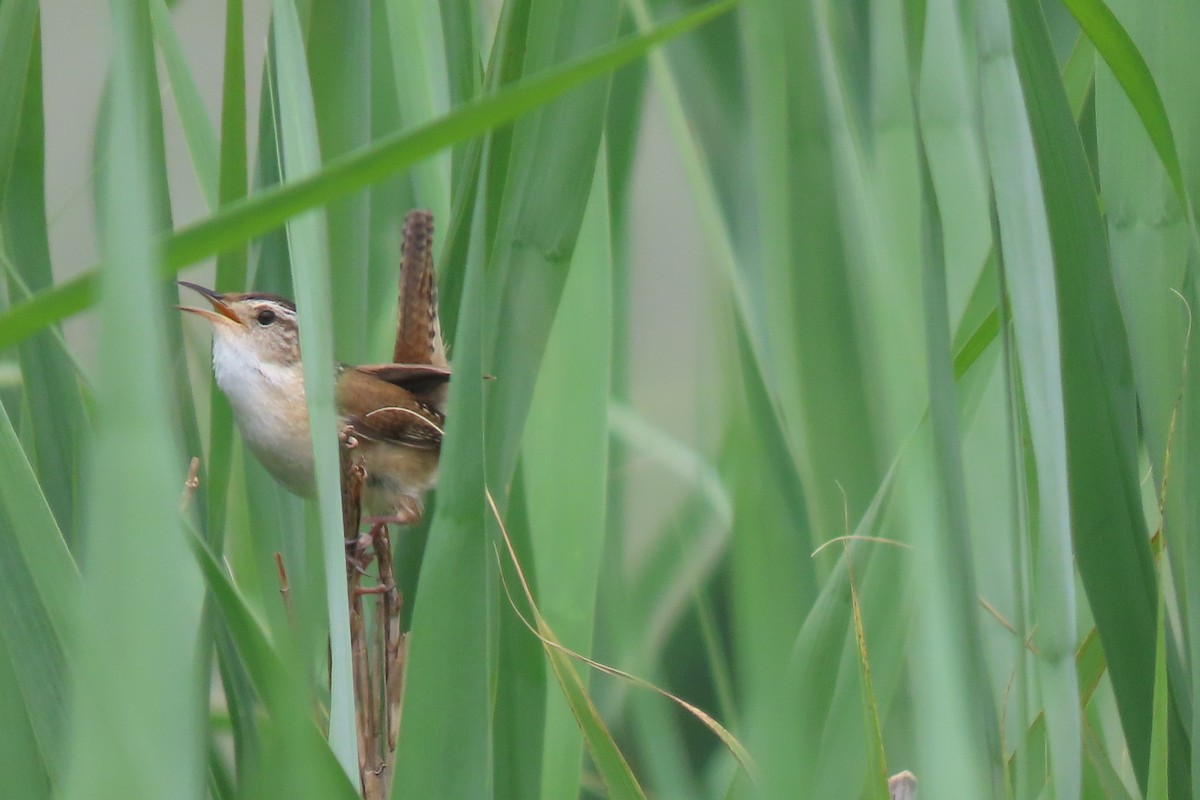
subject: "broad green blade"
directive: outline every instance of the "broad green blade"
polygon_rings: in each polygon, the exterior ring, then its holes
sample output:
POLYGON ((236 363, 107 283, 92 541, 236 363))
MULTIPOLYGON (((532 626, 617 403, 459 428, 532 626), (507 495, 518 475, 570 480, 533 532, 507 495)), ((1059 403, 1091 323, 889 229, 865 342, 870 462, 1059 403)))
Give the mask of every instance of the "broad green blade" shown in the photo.
MULTIPOLYGON (((442 4, 434 0, 384 0, 386 19, 380 21, 388 30, 394 79, 393 85, 400 114, 400 127, 411 129, 445 114, 451 108, 448 81, 447 43, 454 45, 463 43, 444 37, 442 13, 454 13, 456 4, 442 4)), ((411 179, 421 206, 432 210, 435 220, 450 221, 450 152, 444 152, 414 165, 411 171, 411 179)), ((440 242, 434 251, 440 253, 440 242)))
MULTIPOLYGON (((219 158, 218 203, 225 205, 244 198, 247 192, 247 169, 244 28, 244 13, 241 0, 226 0, 224 71, 225 80, 222 89, 221 137, 219 158)), ((231 412, 213 379, 210 385, 209 446, 207 463, 201 466, 207 478, 208 538, 218 552, 223 551, 225 521, 234 425, 231 412)), ((246 288, 247 258, 246 247, 230 249, 218 256, 215 289, 219 291, 240 291, 246 288)))
POLYGON ((13 159, 17 147, 18 131, 22 118, 21 109, 25 95, 31 55, 40 49, 39 20, 38 3, 34 0, 15 0, 0 7, 0 112, 4 120, 0 123, 0 197, 6 191, 13 159))
POLYGON ((492 734, 491 727, 496 653, 494 615, 497 598, 496 555, 487 532, 484 496, 482 322, 483 276, 481 258, 475 253, 468 262, 459 322, 454 333, 454 372, 447 412, 447 431, 442 451, 437 509, 424 557, 413 616, 402 723, 391 798, 442 797, 492 798, 492 734))
POLYGON ((1156 626, 1156 635, 1153 704, 1153 722, 1150 749, 1149 777, 1145 800, 1167 800, 1169 771, 1168 750, 1169 721, 1171 713, 1169 702, 1167 667, 1165 599, 1160 588, 1156 626))
MULTIPOLYGON (((1096 82, 1097 143, 1101 162, 1100 179, 1103 190, 1115 282, 1130 340, 1131 357, 1141 403, 1140 414, 1147 429, 1145 442, 1159 486, 1163 478, 1171 419, 1183 380, 1183 356, 1190 312, 1174 291, 1182 292, 1189 254, 1189 219, 1172 186, 1173 179, 1163 168, 1144 127, 1111 71, 1101 66, 1096 82)), ((1118 3, 1130 27, 1154 48, 1149 52, 1167 76, 1200 66, 1186 33, 1200 25, 1200 10, 1186 3, 1170 11, 1134 3, 1118 3)), ((1190 133, 1200 132, 1200 116, 1191 110, 1183 82, 1165 83, 1163 88, 1190 133)), ((1192 153, 1191 166, 1196 166, 1197 153, 1192 153)))
MULTIPOLYGON (((180 268, 274 230, 296 214, 347 195, 410 166, 452 144, 470 139, 508 122, 640 56, 658 44, 701 25, 733 7, 738 0, 717 0, 681 17, 663 23, 647 34, 626 38, 528 78, 489 97, 479 99, 413 131, 393 134, 358 152, 341 157, 315 173, 281 188, 268 190, 175 233, 165 244, 164 271, 173 274, 180 268)), ((95 301, 95 274, 90 272, 70 279, 0 315, 0 347, 13 343, 52 322, 81 311, 95 301)))
POLYGON ((802 99, 822 91, 818 22, 813 5, 782 0, 757 0, 746 5, 744 33, 757 187, 758 276, 766 292, 763 308, 772 368, 769 373, 784 422, 783 430, 788 446, 796 451, 808 504, 808 537, 813 547, 844 532, 844 499, 852 519, 860 514, 880 481, 879 461, 864 383, 864 367, 848 278, 849 262, 839 203, 828 201, 837 194, 829 113, 825 105, 802 99))
MULTIPOLYGON (((346 582, 336 418, 332 366, 334 362, 331 276, 325 215, 318 209, 293 218, 288 224, 288 244, 291 259, 304 364, 304 378, 317 480, 321 559, 315 563, 323 563, 330 645, 330 744, 347 775, 356 781, 358 774, 357 739, 350 649, 349 610, 346 582)), ((274 41, 273 59, 279 88, 280 143, 284 180, 300 180, 316 171, 320 165, 315 114, 299 20, 293 0, 277 0, 273 3, 274 41)))
MULTIPOLYGON (((467 0, 440 0, 441 26, 444 37, 442 49, 445 57, 446 89, 450 106, 458 106, 479 94, 482 84, 482 51, 479 7, 467 0)), ((451 183, 453 192, 458 193, 468 178, 470 158, 468 154, 469 146, 460 143, 453 150, 451 183)))
POLYGON ((1066 799, 1080 797, 1081 737, 1073 654, 1076 641, 1075 582, 1072 550, 1068 463, 1054 257, 1043 191, 1030 189, 1042 185, 1029 119, 1014 58, 1007 9, 998 1, 985 8, 979 19, 980 63, 987 150, 991 169, 1003 256, 1001 270, 1011 312, 1015 358, 1021 381, 1009 389, 1013 403, 1022 403, 1029 434, 1018 451, 1019 472, 1031 485, 1033 498, 1020 511, 1029 517, 1025 529, 1034 535, 1033 615, 1038 622, 1035 643, 1040 653, 1036 671, 1045 707, 1055 797, 1066 799))
POLYGON ((6 722, 6 734, 0 741, 0 773, 5 776, 6 790, 30 800, 50 800, 52 784, 45 759, 37 746, 37 740, 21 696, 21 691, 9 660, 9 647, 0 636, 0 714, 6 722))
MULTIPOLYGON (((245 89, 244 12, 240 0, 226 0, 225 39, 217 202, 225 204, 244 197, 247 190, 246 105, 245 89)), ((214 619, 211 595, 206 598, 205 619, 211 627, 218 667, 230 719, 234 749, 233 767, 235 774, 248 775, 254 770, 261 743, 255 712, 256 697, 245 667, 238 655, 230 633, 225 624, 214 619)), ((224 553, 234 437, 232 412, 212 379, 209 386, 208 460, 202 466, 202 474, 206 476, 207 525, 206 540, 215 552, 224 553)), ((218 255, 215 289, 222 291, 245 288, 246 248, 237 248, 218 255)), ((215 763, 221 754, 214 748, 210 753, 210 786, 218 781, 225 764, 215 763)))
MULTIPOLYGON (((598 573, 604 540, 609 428, 607 415, 610 360, 611 299, 608 201, 605 158, 599 159, 578 246, 549 338, 534 392, 522 447, 526 497, 533 549, 537 563, 556 565, 539 575, 537 602, 543 616, 564 645, 585 655, 590 653, 598 573)), ((548 690, 539 796, 546 800, 579 795, 582 738, 559 686, 549 686, 548 690)), ((585 691, 589 682, 585 673, 579 684, 585 691)))
MULTIPOLYGON (((338 157, 365 147, 371 140, 371 15, 366 2, 348 4, 335 0, 320 0, 312 3, 307 55, 316 125, 320 143, 320 159, 310 166, 314 170, 338 157)), ((345 363, 367 363, 373 360, 366 348, 368 328, 361 315, 368 306, 369 279, 368 258, 370 223, 368 191, 363 189, 328 204, 325 215, 328 229, 329 279, 338 290, 331 293, 334 352, 345 363)), ((399 226, 402 215, 391 221, 393 231, 399 226)), ((298 176, 289 172, 289 180, 298 176)))
MULTIPOLYGON (((1113 73, 1121 67, 1108 54, 1097 69, 1096 90, 1097 149, 1115 283, 1129 342, 1143 440, 1157 491, 1156 502, 1147 508, 1160 507, 1162 532, 1171 555, 1165 562, 1178 586, 1187 586, 1191 572, 1186 565, 1195 551, 1188 536, 1191 501, 1185 488, 1197 467, 1192 449, 1186 447, 1185 394, 1193 392, 1186 362, 1194 309, 1177 293, 1188 294, 1196 253, 1190 195, 1197 190, 1198 151, 1194 143, 1200 128, 1200 114, 1191 102, 1186 75, 1200 65, 1191 41, 1200 24, 1200 9, 1188 3, 1150 4, 1119 2, 1111 4, 1128 34, 1142 47, 1135 57, 1154 72, 1148 90, 1160 95, 1177 134, 1187 196, 1181 199, 1150 134, 1145 112, 1131 106, 1127 79, 1113 73)), ((1195 685, 1197 664, 1168 626, 1168 677, 1178 686, 1195 685)), ((1196 704, 1187 689, 1176 693, 1185 723, 1195 729, 1196 704)), ((1178 604, 1180 627, 1186 631, 1196 626, 1195 603, 1178 604)), ((1192 791, 1200 790, 1200 754, 1192 753, 1192 791)))
MULTIPOLYGON (((607 80, 587 85, 514 125, 504 193, 499 202, 495 250, 489 255, 488 288, 492 301, 485 326, 486 340, 493 342, 487 361, 487 370, 500 377, 492 391, 488 406, 489 452, 489 484, 505 485, 515 465, 520 436, 541 357, 565 279, 586 204, 600 146, 607 80), (505 311, 519 306, 524 310, 519 317, 505 311)), ((554 13, 531 17, 523 69, 533 74, 567 60, 578 50, 604 47, 616 36, 617 4, 604 0, 577 7, 567 3, 554 13)))
POLYGON ((165 0, 152 0, 149 4, 155 39, 162 53, 170 86, 194 169, 202 194, 209 209, 214 210, 218 204, 219 147, 216 134, 209 119, 199 90, 188 68, 182 44, 175 30, 165 0))
MULTIPOLYGON (((982 638, 975 606, 978 585, 974 574, 960 435, 956 409, 941 204, 934 188, 921 123, 917 122, 916 140, 921 206, 922 283, 931 433, 931 529, 915 528, 912 539, 918 551, 917 570, 923 577, 918 591, 915 648, 914 698, 920 711, 916 726, 920 775, 926 791, 935 798, 973 795, 997 798, 1003 795, 1003 779, 997 767, 1001 757, 998 721, 981 647, 982 638)), ((905 22, 910 81, 915 86, 919 80, 925 18, 923 3, 910 2, 906 7, 905 22)), ((918 104, 914 90, 914 110, 918 104)))
MULTIPOLYGON (((597 167, 609 80, 589 83, 515 123, 510 134, 503 133, 493 142, 485 172, 486 235, 491 237, 485 283, 488 301, 484 314, 485 370, 498 378, 489 388, 485 422, 487 433, 487 480, 504 515, 510 502, 501 488, 510 485, 540 364, 572 258, 597 167)), ((523 46, 520 59, 500 61, 500 68, 530 75, 571 60, 575 53, 607 46, 617 35, 618 3, 603 0, 584 5, 560 1, 529 4, 526 29, 519 4, 505 33, 507 47, 523 46)), ((540 647, 507 615, 502 618, 497 705, 499 715, 542 732, 545 694, 538 672, 545 660, 540 647)), ((509 776, 535 775, 543 760, 525 749, 519 727, 495 742, 497 791, 522 796, 509 776)), ((528 574, 536 596, 542 561, 519 525, 510 530, 519 560, 528 574)), ((626 788, 630 782, 624 773, 619 773, 626 788)))
POLYGON ((241 777, 249 787, 259 783, 258 792, 249 795, 274 799, 301 796, 347 799, 357 795, 340 764, 313 721, 300 672, 295 661, 294 639, 285 634, 283 648, 276 649, 265 631, 214 556, 194 534, 189 534, 188 544, 227 627, 231 640, 271 718, 272 726, 263 726, 264 753, 261 771, 241 777), (273 749, 291 754, 286 761, 280 761, 278 752, 272 753, 273 749))
POLYGON ((0 632, 4 640, 5 671, 14 680, 5 690, 10 702, 21 704, 20 716, 33 738, 30 744, 38 759, 30 769, 45 772, 57 782, 62 779, 67 730, 69 685, 65 653, 73 615, 80 596, 80 576, 2 404, 0 404, 0 543, 0 632))
MULTIPOLYGON (((30 400, 28 415, 23 419, 33 432, 29 457, 35 466, 41 489, 53 509, 57 523, 69 541, 75 537, 87 420, 80 387, 83 379, 57 328, 51 328, 20 344, 18 360, 26 397, 30 400)), ((0 171, 8 175, 7 190, 0 205, 0 234, 9 298, 24 298, 53 284, 45 204, 45 163, 41 37, 34 35, 27 68, 19 70, 25 77, 24 94, 8 123, 16 127, 16 156, 9 170, 0 165, 0 171)))
MULTIPOLYGON (((1010 5, 1017 68, 1021 78, 1045 200, 1055 266, 1063 368, 1062 378, 1067 424, 1068 463, 1075 559, 1104 648, 1135 773, 1141 786, 1146 786, 1152 713, 1154 630, 1156 583, 1139 495, 1136 450, 1136 409, 1128 342, 1110 272, 1108 247, 1083 150, 1060 83, 1043 20, 1035 4, 1020 0, 1010 5)), ((1172 715, 1172 785, 1186 785, 1188 741, 1179 717, 1172 715)))
POLYGON ((165 309, 162 299, 158 222, 168 218, 154 180, 162 174, 161 146, 156 146, 157 89, 148 10, 139 2, 113 3, 113 55, 106 177, 100 194, 104 260, 99 293, 99 367, 83 558, 86 568, 75 637, 70 647, 74 681, 71 746, 65 798, 202 797, 206 747, 201 742, 195 652, 202 584, 185 546, 177 512, 187 463, 180 451, 179 410, 170 405, 165 309))
MULTIPOLYGON (((1124 91, 1125 95, 1136 111, 1146 133, 1150 139, 1178 200, 1185 208, 1191 205, 1186 188, 1178 151, 1165 104, 1145 59, 1115 15, 1102 0, 1065 0, 1065 4, 1093 43, 1124 91)), ((1184 29, 1184 20, 1176 16, 1174 22, 1178 29, 1184 29)))

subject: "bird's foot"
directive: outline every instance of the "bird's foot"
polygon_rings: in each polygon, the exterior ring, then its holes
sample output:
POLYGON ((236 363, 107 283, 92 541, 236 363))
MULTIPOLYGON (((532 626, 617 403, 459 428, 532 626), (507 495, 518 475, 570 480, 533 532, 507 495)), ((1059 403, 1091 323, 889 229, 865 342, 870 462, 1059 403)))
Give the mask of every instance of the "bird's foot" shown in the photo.
POLYGON ((368 555, 373 543, 373 537, 369 534, 363 534, 355 538, 345 540, 346 557, 347 565, 361 575, 367 575, 366 569, 374 555, 368 555))

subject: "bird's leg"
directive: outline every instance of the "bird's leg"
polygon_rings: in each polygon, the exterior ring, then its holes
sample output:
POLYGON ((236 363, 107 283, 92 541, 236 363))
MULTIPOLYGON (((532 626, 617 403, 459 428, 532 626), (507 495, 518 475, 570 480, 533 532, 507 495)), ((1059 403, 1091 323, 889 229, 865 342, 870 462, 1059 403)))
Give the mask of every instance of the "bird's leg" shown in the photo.
POLYGON ((359 594, 387 594, 395 591, 396 587, 390 573, 390 542, 386 523, 374 523, 369 533, 363 535, 359 541, 365 540, 371 544, 375 558, 379 564, 379 573, 377 585, 369 587, 361 587, 356 590, 359 594))
POLYGON ((342 507, 348 577, 352 580, 355 591, 359 591, 357 579, 364 575, 371 559, 367 554, 372 542, 372 536, 358 534, 361 521, 361 500, 366 474, 361 457, 355 459, 353 451, 359 446, 350 426, 343 426, 339 431, 339 437, 342 472, 342 507))

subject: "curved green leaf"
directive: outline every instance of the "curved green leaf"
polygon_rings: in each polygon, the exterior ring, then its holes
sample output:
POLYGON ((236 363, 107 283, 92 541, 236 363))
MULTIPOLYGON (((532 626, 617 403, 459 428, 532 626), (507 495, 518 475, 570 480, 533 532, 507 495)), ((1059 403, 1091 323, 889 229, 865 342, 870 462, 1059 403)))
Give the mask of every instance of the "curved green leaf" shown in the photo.
MULTIPOLYGON (((739 0, 715 0, 704 7, 662 24, 648 33, 624 38, 596 52, 509 85, 489 97, 478 99, 410 132, 401 132, 333 161, 317 172, 223 208, 211 217, 177 231, 164 242, 164 272, 170 274, 187 265, 239 245, 276 228, 296 214, 350 194, 406 168, 448 146, 481 135, 639 57, 654 46, 694 28, 733 8, 739 0)), ((95 300, 95 274, 88 272, 64 282, 6 311, 0 318, 0 347, 8 346, 47 325, 85 309, 95 300)))

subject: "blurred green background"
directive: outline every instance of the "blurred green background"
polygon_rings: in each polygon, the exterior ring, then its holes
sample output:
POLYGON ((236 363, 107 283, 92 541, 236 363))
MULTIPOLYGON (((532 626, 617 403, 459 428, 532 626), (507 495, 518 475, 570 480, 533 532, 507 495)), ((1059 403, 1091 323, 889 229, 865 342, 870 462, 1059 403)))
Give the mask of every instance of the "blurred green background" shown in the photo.
POLYGON ((321 363, 385 361, 393 335, 401 221, 411 207, 434 210, 443 325, 454 369, 441 481, 424 522, 393 537, 412 644, 393 798, 887 798, 887 776, 911 769, 923 798, 1179 798, 1200 796, 1195 687, 1200 682, 1197 385, 1189 369, 1196 290, 1199 7, 1184 0, 903 0, 504 0, 179 0, 72 4, 0 1, 0 720, 0 795, 27 798, 354 797, 357 787, 335 462, 320 463, 321 497, 307 505, 283 491, 242 448, 226 402, 212 383, 207 331, 176 313, 175 273, 217 289, 274 291, 297 299, 303 332, 318 450, 333 453, 332 398, 321 363), (726 743, 694 713, 626 678, 603 675, 551 646, 551 639, 701 707, 737 738, 726 743), (530 586, 544 639, 534 636, 516 565, 530 586), (280 600, 275 553, 288 565, 292 610, 280 600), (200 486, 181 499, 190 456, 200 457, 200 486))

